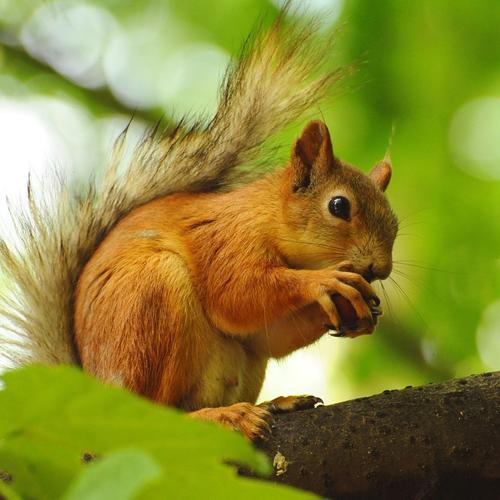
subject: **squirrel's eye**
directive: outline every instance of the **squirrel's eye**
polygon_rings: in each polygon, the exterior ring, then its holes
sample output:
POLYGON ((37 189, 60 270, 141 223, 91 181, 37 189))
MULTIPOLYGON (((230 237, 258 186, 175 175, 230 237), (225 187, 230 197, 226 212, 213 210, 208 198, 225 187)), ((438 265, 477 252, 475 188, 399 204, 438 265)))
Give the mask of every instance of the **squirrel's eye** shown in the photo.
POLYGON ((350 220, 350 203, 348 199, 342 196, 336 196, 329 201, 328 208, 331 214, 339 218, 346 220, 350 220))

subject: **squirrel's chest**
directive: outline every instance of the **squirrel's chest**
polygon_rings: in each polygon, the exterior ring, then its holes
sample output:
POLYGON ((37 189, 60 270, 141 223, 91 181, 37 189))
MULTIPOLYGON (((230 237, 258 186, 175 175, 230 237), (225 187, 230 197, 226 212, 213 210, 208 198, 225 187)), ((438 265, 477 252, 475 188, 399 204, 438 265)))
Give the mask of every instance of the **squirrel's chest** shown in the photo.
POLYGON ((241 343, 234 339, 214 336, 210 344, 210 348, 203 357, 200 369, 200 375, 193 388, 182 404, 184 408, 192 410, 207 407, 227 406, 242 401, 254 402, 258 395, 263 381, 267 360, 257 358, 246 350, 241 343))

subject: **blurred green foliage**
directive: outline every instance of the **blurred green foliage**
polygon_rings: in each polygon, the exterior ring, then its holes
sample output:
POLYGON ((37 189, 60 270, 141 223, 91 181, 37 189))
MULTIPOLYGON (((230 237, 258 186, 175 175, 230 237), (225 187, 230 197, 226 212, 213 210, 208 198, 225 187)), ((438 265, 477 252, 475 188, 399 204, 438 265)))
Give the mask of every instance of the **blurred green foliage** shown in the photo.
MULTIPOLYGON (((384 286, 388 296, 387 313, 376 335, 338 343, 342 362, 331 375, 332 385, 340 376, 347 380, 352 395, 490 369, 500 369, 500 124, 500 2, 486 1, 381 0, 376 2, 357 0, 314 2, 303 2, 341 11, 333 27, 341 26, 337 51, 331 56, 341 64, 357 62, 358 70, 348 83, 349 88, 310 113, 324 118, 332 130, 336 155, 365 169, 385 154, 391 135, 394 174, 388 195, 401 220, 401 233, 396 244, 394 276, 384 286)), ((12 100, 25 100, 35 96, 48 96, 72 103, 89 113, 91 125, 102 117, 119 116, 125 121, 132 114, 147 123, 165 115, 167 120, 184 112, 202 109, 201 100, 212 110, 218 81, 222 75, 224 61, 237 55, 240 46, 260 15, 267 23, 278 11, 276 4, 263 0, 120 1, 116 0, 70 1, 3 0, 0 4, 0 92, 12 100), (80 58, 94 50, 97 77, 89 81, 73 69, 71 74, 58 67, 58 58, 72 44, 65 38, 47 43, 69 8, 82 5, 96 9, 97 20, 107 19, 103 34, 89 25, 90 33, 96 33, 104 40, 98 48, 82 45, 75 53, 80 58), (28 28, 43 9, 45 28, 35 39, 28 28), (49 47, 52 57, 44 57, 43 48, 49 47), (170 63, 166 59, 173 53, 178 55, 170 63)), ((302 124, 298 124, 279 136, 281 144, 290 144, 302 124)), ((65 124, 56 122, 54 126, 64 128, 65 124)), ((27 148, 31 137, 25 136, 27 148)))
POLYGON ((3 378, 6 386, 0 393, 0 471, 8 481, 0 481, 0 492, 9 500, 20 497, 40 500, 62 498, 69 500, 86 499, 103 500, 154 499, 233 498, 250 499, 257 498, 308 499, 316 496, 286 486, 240 477, 229 463, 245 466, 265 477, 272 471, 267 458, 240 435, 212 424, 189 418, 177 410, 161 407, 119 388, 106 386, 74 368, 33 366, 6 373, 3 378))

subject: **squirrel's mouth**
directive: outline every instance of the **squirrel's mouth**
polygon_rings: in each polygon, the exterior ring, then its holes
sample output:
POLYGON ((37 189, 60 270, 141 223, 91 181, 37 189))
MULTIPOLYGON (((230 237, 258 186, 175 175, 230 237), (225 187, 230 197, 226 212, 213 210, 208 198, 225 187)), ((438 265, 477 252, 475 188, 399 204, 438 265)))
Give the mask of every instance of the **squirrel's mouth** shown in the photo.
POLYGON ((369 283, 373 282, 376 278, 374 274, 372 269, 369 269, 369 270, 362 273, 363 278, 369 283))

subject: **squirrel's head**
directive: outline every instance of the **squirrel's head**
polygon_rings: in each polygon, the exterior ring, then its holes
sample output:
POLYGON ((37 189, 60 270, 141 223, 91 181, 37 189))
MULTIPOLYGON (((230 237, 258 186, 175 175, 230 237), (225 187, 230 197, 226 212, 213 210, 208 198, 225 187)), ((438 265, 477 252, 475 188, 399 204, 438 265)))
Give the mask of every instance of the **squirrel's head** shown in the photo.
POLYGON ((353 264, 355 270, 369 281, 388 278, 392 268, 392 250, 399 223, 384 194, 391 177, 391 164, 384 160, 375 165, 368 175, 356 168, 342 162, 334 156, 328 129, 322 121, 313 121, 307 125, 292 149, 291 161, 284 174, 283 218, 286 228, 286 235, 280 238, 280 245, 290 265, 303 268, 318 268, 348 260, 353 264))

